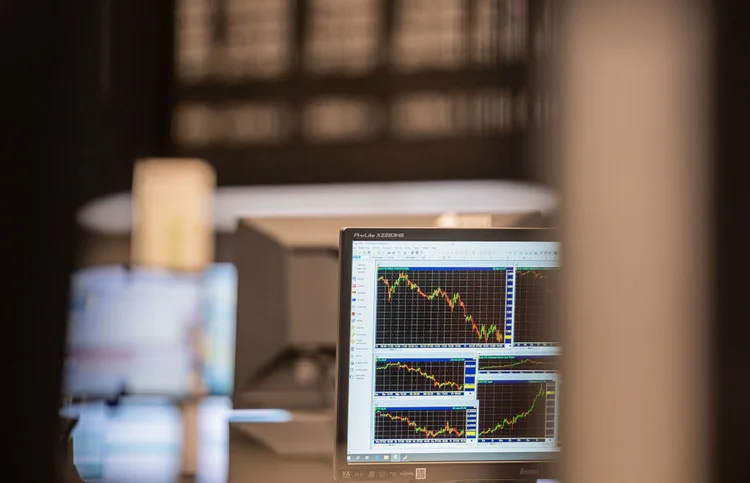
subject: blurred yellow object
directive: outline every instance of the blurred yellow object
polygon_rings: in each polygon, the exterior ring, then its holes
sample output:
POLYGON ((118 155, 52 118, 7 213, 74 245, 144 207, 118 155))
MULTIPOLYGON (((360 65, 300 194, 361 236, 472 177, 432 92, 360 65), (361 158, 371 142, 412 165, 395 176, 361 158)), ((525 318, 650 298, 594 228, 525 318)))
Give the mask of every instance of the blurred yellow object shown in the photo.
POLYGON ((131 248, 131 262, 135 265, 187 271, 201 270, 214 260, 212 205, 216 182, 213 168, 207 163, 198 159, 150 158, 136 161, 133 183, 133 226, 131 248))
POLYGON ((445 213, 436 219, 438 227, 453 228, 478 228, 493 227, 493 214, 477 214, 471 213, 467 214, 449 213, 445 213))

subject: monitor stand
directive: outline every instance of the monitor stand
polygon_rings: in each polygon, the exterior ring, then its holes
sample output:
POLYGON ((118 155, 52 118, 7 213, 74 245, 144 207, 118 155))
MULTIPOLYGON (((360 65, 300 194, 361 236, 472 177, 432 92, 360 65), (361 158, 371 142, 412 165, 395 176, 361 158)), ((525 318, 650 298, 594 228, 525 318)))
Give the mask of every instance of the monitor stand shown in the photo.
POLYGON ((335 418, 333 410, 306 411, 294 410, 290 411, 290 420, 282 422, 265 422, 261 421, 249 422, 237 421, 229 424, 241 433, 258 442, 279 456, 292 457, 315 458, 327 460, 331 460, 333 456, 333 449, 335 418))
POLYGON ((259 442, 278 455, 294 457, 308 457, 332 459, 335 419, 334 402, 335 394, 334 353, 319 352, 293 352, 275 361, 263 375, 252 380, 248 388, 236 397, 235 409, 282 409, 290 415, 287 421, 235 420, 230 424, 240 432, 259 442))

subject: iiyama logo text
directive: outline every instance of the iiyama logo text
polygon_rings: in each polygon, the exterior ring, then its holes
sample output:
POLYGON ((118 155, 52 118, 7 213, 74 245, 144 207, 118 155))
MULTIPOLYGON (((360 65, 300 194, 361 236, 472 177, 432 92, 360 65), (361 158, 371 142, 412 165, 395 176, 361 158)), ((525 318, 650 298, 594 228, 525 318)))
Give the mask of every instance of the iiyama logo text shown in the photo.
POLYGON ((529 469, 521 468, 520 471, 520 475, 537 475, 541 472, 540 471, 539 469, 529 469))
POLYGON ((404 233, 389 233, 385 232, 383 233, 355 233, 353 238, 404 238, 404 233))

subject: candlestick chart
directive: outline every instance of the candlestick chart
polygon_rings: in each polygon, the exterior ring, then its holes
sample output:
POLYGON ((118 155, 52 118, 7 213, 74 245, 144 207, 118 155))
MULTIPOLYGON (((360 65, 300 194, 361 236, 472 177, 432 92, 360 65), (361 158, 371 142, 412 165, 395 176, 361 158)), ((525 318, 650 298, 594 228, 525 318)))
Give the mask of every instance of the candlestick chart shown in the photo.
POLYGON ((539 382, 521 381, 480 381, 477 390, 479 405, 478 439, 543 439, 554 435, 554 422, 547 419, 548 383, 544 381, 539 382))
POLYGON ((375 391, 379 393, 400 393, 415 394, 426 393, 434 395, 463 393, 464 389, 465 373, 465 363, 463 359, 445 359, 441 360, 417 359, 378 359, 376 363, 375 378, 375 391))
POLYGON ((381 345, 396 344, 486 344, 503 345, 504 334, 506 299, 506 269, 400 269, 380 268, 377 275, 376 343, 381 345))
POLYGON ((516 272, 515 283, 513 342, 520 345, 545 344, 551 345, 558 343, 558 328, 559 320, 556 300, 559 269, 546 267, 544 268, 518 268, 516 272))
POLYGON ((375 408, 375 427, 374 436, 376 442, 399 440, 466 440, 466 408, 375 408))

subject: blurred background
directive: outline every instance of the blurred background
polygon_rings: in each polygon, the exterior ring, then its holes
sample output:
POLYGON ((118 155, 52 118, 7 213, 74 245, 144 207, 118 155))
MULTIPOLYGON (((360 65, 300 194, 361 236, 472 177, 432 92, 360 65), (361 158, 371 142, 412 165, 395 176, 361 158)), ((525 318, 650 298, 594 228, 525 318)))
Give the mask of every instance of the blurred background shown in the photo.
POLYGON ((549 2, 477 0, 386 1, 378 0, 179 0, 172 2, 97 2, 80 14, 83 77, 90 84, 79 94, 89 102, 94 170, 86 170, 97 188, 76 213, 81 239, 73 277, 62 390, 80 419, 72 434, 74 461, 81 477, 114 481, 172 481, 180 477, 222 482, 230 477, 227 418, 238 416, 229 409, 283 409, 321 418, 309 431, 307 448, 290 449, 280 430, 245 428, 248 450, 323 460, 309 465, 307 481, 330 478, 330 452, 313 453, 331 439, 334 372, 337 233, 341 226, 540 226, 558 206, 550 169, 535 161, 551 106, 540 75, 551 49, 553 11, 549 2), (258 286, 274 288, 254 298, 258 286), (317 388, 322 377, 327 393, 317 388))
POLYGON ((317 451, 328 446, 333 422, 337 232, 341 226, 540 226, 548 224, 558 205, 552 166, 539 157, 551 108, 542 75, 551 53, 554 15, 551 2, 519 0, 410 0, 405 2, 382 0, 177 0, 173 2, 128 2, 106 0, 89 3, 75 15, 76 99, 83 128, 76 135, 88 153, 80 171, 89 189, 76 211, 78 244, 71 281, 62 386, 63 411, 80 419, 72 430, 73 460, 82 479, 100 481, 233 481, 254 471, 257 481, 276 480, 275 466, 246 464, 230 469, 228 420, 245 420, 234 445, 240 454, 279 455, 291 460, 309 459, 306 481, 330 480, 330 451, 317 451), (257 429, 245 419, 264 418, 266 409, 286 409, 298 429, 300 414, 320 421, 295 436, 309 441, 292 449, 283 429, 257 429))
MULTIPOLYGON (((7 142, 4 157, 28 173, 24 206, 39 206, 33 217, 14 207, 13 231, 31 219, 47 249, 34 252, 20 235, 11 252, 15 271, 27 275, 27 263, 39 265, 20 290, 18 316, 33 322, 18 335, 30 375, 20 376, 18 406, 33 416, 19 434, 59 435, 50 408, 66 418, 73 443, 63 451, 83 480, 127 482, 330 481, 330 454, 319 449, 332 425, 337 233, 341 226, 562 226, 570 261, 594 268, 621 258, 611 273, 575 271, 570 275, 569 340, 576 352, 567 369, 579 392, 568 410, 583 443, 572 437, 570 476, 577 481, 626 481, 659 466, 659 481, 709 480, 711 475, 741 475, 739 432, 743 389, 727 402, 721 395, 747 362, 729 349, 748 338, 742 308, 712 275, 726 264, 724 244, 742 245, 740 213, 730 148, 734 131, 724 123, 726 46, 732 15, 701 2, 603 2, 530 0, 88 0, 73 8, 46 9, 11 2, 1 8, 5 45, 18 47, 7 57, 31 73, 12 68, 4 76, 13 86, 8 104, 20 110, 7 133, 10 141, 32 133, 32 142, 7 142), (692 401, 655 430, 599 432, 631 410, 692 401), (596 359, 630 395, 584 421, 588 391, 604 381, 587 372, 596 359), (636 348, 657 366, 621 365, 630 355, 604 350, 641 328, 652 336, 636 348), (653 317, 615 324, 622 299, 639 285, 639 302, 653 317), (722 407, 720 422, 702 433, 679 424, 679 417, 701 417, 714 403, 722 407), (671 275, 638 285, 630 269, 654 262, 671 275), (662 376, 681 381, 669 396, 654 389, 662 376), (645 462, 644 433, 663 454, 645 462), (722 452, 691 467, 695 455, 708 455, 711 440, 722 452), (603 287, 597 306, 578 293, 603 287), (726 350, 715 359, 711 348, 720 340, 726 350), (629 455, 641 468, 622 470, 629 455), (612 329, 601 333, 601 321, 611 316, 612 329), (612 451, 593 456, 604 440, 612 451), (56 294, 40 305, 38 292, 56 294), (587 473, 588 461, 606 462, 587 473), (660 352, 666 345, 675 351, 671 359, 660 352)), ((44 473, 42 465, 23 465, 25 480, 44 473)), ((29 446, 46 455, 51 445, 29 446)))

